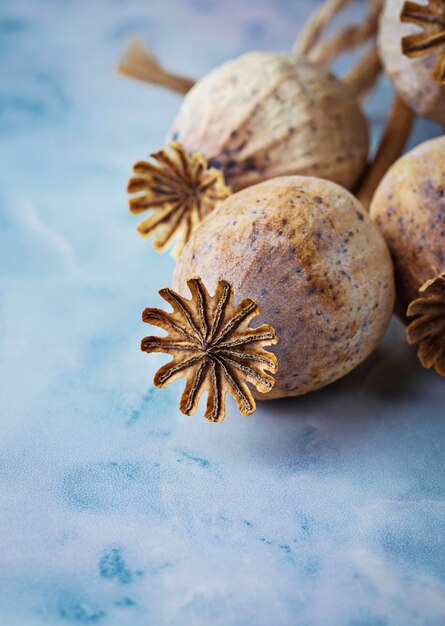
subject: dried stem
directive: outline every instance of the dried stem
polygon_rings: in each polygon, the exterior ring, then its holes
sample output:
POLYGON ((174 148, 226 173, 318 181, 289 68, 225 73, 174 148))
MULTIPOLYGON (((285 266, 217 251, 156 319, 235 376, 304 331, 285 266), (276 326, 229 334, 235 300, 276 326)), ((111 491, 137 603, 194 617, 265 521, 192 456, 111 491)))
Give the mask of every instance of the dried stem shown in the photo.
POLYGON ((408 138, 415 118, 415 115, 411 109, 400 97, 396 95, 393 100, 392 107, 375 158, 369 166, 356 193, 357 197, 361 202, 368 209, 374 193, 378 185, 388 169, 401 154, 408 138))
MULTIPOLYGON (((311 60, 328 66, 339 55, 363 43, 375 34, 383 0, 368 0, 370 7, 367 17, 363 23, 350 25, 345 27, 330 37, 320 40, 323 32, 337 14, 354 0, 325 0, 324 4, 319 7, 311 16, 294 43, 293 52, 300 56, 305 56, 311 60)), ((188 92, 195 83, 192 79, 167 71, 153 54, 145 48, 142 42, 134 38, 129 44, 116 68, 118 73, 136 79, 153 84, 157 84, 184 95, 188 92)), ((371 87, 378 73, 377 67, 373 59, 364 60, 363 66, 357 68, 357 73, 351 76, 350 82, 361 82, 357 89, 359 94, 371 87)))
POLYGON ((179 75, 173 74, 167 71, 150 51, 146 50, 142 42, 137 39, 133 39, 129 44, 116 68, 118 73, 136 79, 154 84, 157 84, 184 95, 189 91, 194 84, 193 80, 179 75))
POLYGON ((383 0, 370 0, 370 8, 366 18, 362 23, 348 25, 339 30, 330 37, 323 40, 313 47, 309 52, 307 56, 311 61, 326 65, 330 65, 336 57, 353 49, 364 43, 377 32, 379 19, 383 4, 383 0))
POLYGON ((307 55, 318 41, 322 33, 335 16, 338 13, 345 7, 353 1, 351 0, 326 0, 326 2, 314 11, 301 31, 294 43, 292 50, 295 54, 303 56, 307 55))
POLYGON ((381 71, 381 63, 375 43, 361 58, 357 64, 342 78, 343 82, 348 85, 353 95, 359 100, 365 99, 374 86, 381 71))

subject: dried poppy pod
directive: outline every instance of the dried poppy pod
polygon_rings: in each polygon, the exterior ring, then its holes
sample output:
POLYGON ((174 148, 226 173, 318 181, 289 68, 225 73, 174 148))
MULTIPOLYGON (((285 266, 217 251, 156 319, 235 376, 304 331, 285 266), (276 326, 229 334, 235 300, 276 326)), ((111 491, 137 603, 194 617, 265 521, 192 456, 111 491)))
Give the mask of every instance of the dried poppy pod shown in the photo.
POLYGON ((425 367, 435 367, 438 372, 445 376, 445 292, 444 287, 445 257, 445 136, 424 142, 400 158, 391 168, 380 183, 371 204, 371 217, 382 231, 393 257, 401 312, 417 318, 408 325, 407 336, 409 343, 420 342, 419 357, 425 367))
POLYGON ((394 301, 394 285, 391 259, 383 238, 358 201, 345 189, 329 181, 307 177, 292 176, 273 179, 242 190, 218 205, 195 231, 177 263, 174 276, 174 289, 185 294, 186 280, 190 275, 200 275, 211 290, 223 276, 230 280, 238 297, 252 296, 260 304, 262 317, 277 331, 279 342, 275 349, 279 367, 275 385, 265 399, 306 394, 322 387, 346 374, 367 357, 380 340, 390 319, 394 301))
POLYGON ((428 0, 427 5, 403 0, 387 0, 381 17, 378 41, 380 55, 386 72, 400 96, 406 101, 415 112, 445 125, 445 2, 441 0, 428 0))
POLYGON ((291 174, 314 175, 332 180, 346 187, 353 185, 365 164, 368 152, 368 129, 366 120, 357 103, 344 84, 320 66, 291 54, 268 52, 252 52, 230 61, 215 69, 193 87, 185 97, 169 137, 183 144, 188 151, 198 150, 206 155, 210 163, 222 171, 227 183, 236 191, 270 178, 291 174))
POLYGON ((152 215, 140 225, 139 230, 144 236, 158 235, 155 247, 162 251, 177 239, 177 256, 196 225, 231 188, 235 191, 270 178, 291 174, 317 175, 351 188, 365 166, 369 146, 367 121, 347 86, 322 67, 292 54, 269 52, 251 52, 215 69, 192 87, 185 97, 168 139, 171 144, 171 151, 163 150, 153 155, 158 164, 141 161, 134 166, 135 176, 129 180, 128 190, 132 195, 129 208, 136 213, 151 209, 152 215), (210 196, 207 187, 200 184, 202 176, 213 180, 210 196), (199 153, 199 169, 195 163, 199 153))
POLYGON ((151 155, 155 162, 139 161, 133 168, 135 176, 129 181, 130 210, 135 213, 150 211, 149 217, 137 228, 144 237, 155 236, 154 247, 161 252, 177 241, 173 255, 177 257, 194 228, 217 203, 232 192, 273 177, 292 174, 320 176, 351 188, 361 174, 366 163, 369 144, 367 123, 358 103, 371 90, 381 70, 375 44, 340 81, 329 73, 328 67, 338 55, 357 47, 375 35, 383 0, 367 0, 367 16, 328 35, 325 31, 337 13, 350 4, 351 0, 326 0, 313 13, 297 37, 291 53, 261 52, 248 53, 217 68, 198 82, 169 71, 136 39, 129 44, 117 68, 120 74, 169 88, 186 96, 163 149, 151 155))

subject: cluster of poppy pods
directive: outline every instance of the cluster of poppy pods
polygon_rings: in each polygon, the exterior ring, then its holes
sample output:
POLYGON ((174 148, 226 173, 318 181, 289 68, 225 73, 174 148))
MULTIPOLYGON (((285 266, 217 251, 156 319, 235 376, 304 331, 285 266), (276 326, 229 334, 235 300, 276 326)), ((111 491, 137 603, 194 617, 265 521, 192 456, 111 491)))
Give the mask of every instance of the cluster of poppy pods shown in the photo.
POLYGON ((394 311, 407 323, 407 341, 418 344, 421 364, 445 376, 445 135, 429 141, 400 157, 417 114, 445 124, 445 0, 429 0, 427 4, 398 0, 368 0, 368 13, 359 24, 348 25, 328 37, 324 32, 335 14, 352 0, 326 0, 303 27, 290 53, 252 52, 219 66, 198 82, 168 72, 138 41, 132 42, 118 68, 121 73, 186 94, 163 148, 151 155, 153 159, 136 162, 128 187, 132 213, 149 212, 138 228, 143 237, 152 237, 157 252, 172 248, 176 263, 172 286, 159 293, 174 308, 172 313, 147 307, 142 320, 166 330, 166 337, 144 337, 141 347, 146 352, 165 352, 173 357, 155 376, 154 383, 160 388, 182 376, 187 379, 179 410, 193 415, 203 392, 207 392, 206 418, 214 422, 224 420, 226 392, 233 396, 243 416, 255 411, 255 399, 269 399, 310 393, 342 377, 364 360, 380 342, 394 311), (370 159, 368 122, 360 104, 372 91, 383 69, 394 87, 394 98, 377 152, 370 159), (355 67, 339 79, 329 69, 335 57, 365 43, 365 52, 355 67), (254 328, 249 325, 257 314, 265 323, 254 328))

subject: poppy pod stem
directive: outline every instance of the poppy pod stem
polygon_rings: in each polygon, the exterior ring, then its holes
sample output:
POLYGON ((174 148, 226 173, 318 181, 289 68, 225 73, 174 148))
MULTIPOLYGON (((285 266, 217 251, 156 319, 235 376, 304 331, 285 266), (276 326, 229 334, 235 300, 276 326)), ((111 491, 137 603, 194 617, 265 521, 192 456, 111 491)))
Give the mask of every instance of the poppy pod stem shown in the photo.
MULTIPOLYGON (((378 27, 378 23, 383 4, 383 0, 369 0, 369 8, 367 17, 360 23, 345 26, 328 38, 321 38, 323 32, 338 12, 350 4, 352 0, 328 0, 314 13, 300 33, 294 45, 293 50, 296 54, 306 56, 309 60, 324 65, 330 65, 336 57, 357 47, 374 37, 378 27)), ((356 65, 342 79, 349 87, 358 100, 364 99, 372 89, 381 71, 381 64, 377 52, 377 48, 375 44, 365 53, 356 65)))
POLYGON ((400 156, 409 137, 415 117, 414 111, 397 95, 395 95, 393 101, 391 110, 384 130, 381 138, 379 147, 375 156, 364 175, 356 193, 357 198, 360 200, 364 207, 368 209, 375 191, 388 169, 396 160, 400 156))
POLYGON ((376 45, 373 45, 361 58, 355 66, 346 74, 342 77, 342 81, 346 83, 357 100, 363 100, 372 90, 381 71, 381 63, 378 54, 376 45))
MULTIPOLYGON (((299 34, 293 46, 292 51, 295 55, 305 57, 314 62, 324 65, 330 65, 336 57, 357 47, 372 37, 376 31, 383 0, 368 0, 370 6, 367 17, 360 23, 348 25, 338 31, 328 38, 322 38, 323 31, 327 28, 335 16, 354 0, 326 0, 312 15, 299 34)), ((151 51, 149 51, 139 39, 132 39, 129 44, 116 68, 119 74, 142 81, 162 86, 183 95, 187 93, 195 83, 193 79, 172 73, 163 66, 151 51)))
POLYGON ((326 0, 318 9, 314 11, 298 35, 294 43, 292 51, 299 56, 304 56, 308 55, 320 38, 323 32, 335 16, 353 0, 326 0))
POLYGON ((369 0, 369 9, 366 18, 359 23, 347 25, 339 30, 329 37, 322 40, 314 45, 307 55, 308 59, 314 62, 329 66, 337 57, 358 47, 374 36, 377 31, 380 14, 383 6, 383 0, 369 0))
POLYGON ((116 70, 119 74, 139 80, 162 86, 183 95, 187 93, 196 82, 192 79, 172 73, 166 70, 152 53, 144 47, 144 44, 138 39, 132 39, 125 50, 121 60, 117 65, 116 70))

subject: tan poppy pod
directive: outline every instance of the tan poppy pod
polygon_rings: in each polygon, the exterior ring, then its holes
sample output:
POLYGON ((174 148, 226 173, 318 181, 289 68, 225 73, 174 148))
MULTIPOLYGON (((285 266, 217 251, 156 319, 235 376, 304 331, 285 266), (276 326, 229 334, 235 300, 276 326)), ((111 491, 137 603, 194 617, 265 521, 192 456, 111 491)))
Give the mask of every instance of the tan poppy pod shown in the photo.
POLYGON ((427 5, 403 0, 387 0, 381 17, 378 41, 380 55, 386 72, 398 93, 411 107, 417 113, 445 125, 445 2, 441 0, 428 0, 427 5))
MULTIPOLYGON (((187 294, 186 281, 191 276, 199 275, 211 291, 222 277, 230 281, 238 298, 253 297, 261 309, 261 319, 272 325, 278 335, 278 345, 273 349, 278 359, 278 369, 275 385, 265 399, 301 395, 322 387, 345 375, 368 356, 381 339, 391 316, 395 297, 392 264, 384 239, 360 204, 347 190, 332 182, 316 178, 292 176, 273 179, 242 190, 218 205, 195 231, 176 265, 173 287, 183 295, 187 294)), ((264 397, 256 391, 256 397, 264 397)))
POLYGON ((129 180, 130 208, 136 214, 150 209, 151 215, 137 228, 144 237, 155 235, 155 248, 162 252, 176 240, 175 256, 178 256, 191 233, 218 201, 228 196, 231 189, 238 190, 267 179, 288 174, 316 175, 352 187, 366 164, 369 145, 367 122, 349 88, 321 66, 289 53, 253 52, 244 55, 217 68, 194 85, 186 95, 168 138, 170 150, 162 150, 152 155, 158 163, 139 161, 134 167, 135 176, 129 180))
POLYGON ((443 275, 445 271, 445 136, 424 142, 400 158, 389 170, 378 187, 371 204, 370 214, 373 221, 378 225, 386 240, 393 258, 401 313, 417 318, 408 326, 408 340, 412 343, 420 341, 419 357, 425 367, 435 366, 438 372, 445 375, 445 283, 443 275))
POLYGON ((352 188, 366 165, 369 143, 367 122, 358 103, 370 92, 380 72, 380 64, 375 45, 371 46, 355 66, 340 80, 331 75, 328 68, 336 57, 374 37, 383 0, 367 0, 368 13, 358 23, 348 24, 328 35, 325 31, 337 13, 349 4, 351 0, 326 0, 314 12, 299 34, 290 53, 252 52, 224 64, 197 82, 167 70, 139 40, 132 40, 117 68, 120 74, 169 88, 186 96, 170 132, 167 145, 151 155, 153 161, 139 161, 133 167, 134 176, 129 180, 130 210, 134 213, 149 212, 149 216, 140 223, 138 230, 146 238, 154 236, 154 248, 161 252, 174 245, 173 255, 178 256, 195 228, 216 204, 232 192, 273 177, 292 174, 319 176, 352 188))
POLYGON ((180 142, 190 151, 196 150, 204 154, 212 165, 223 171, 226 181, 235 191, 273 177, 294 174, 319 176, 349 187, 353 185, 365 165, 369 148, 367 122, 358 105, 345 85, 320 66, 291 54, 268 52, 252 52, 219 66, 194 86, 185 97, 177 117, 173 124, 169 139, 180 142))

